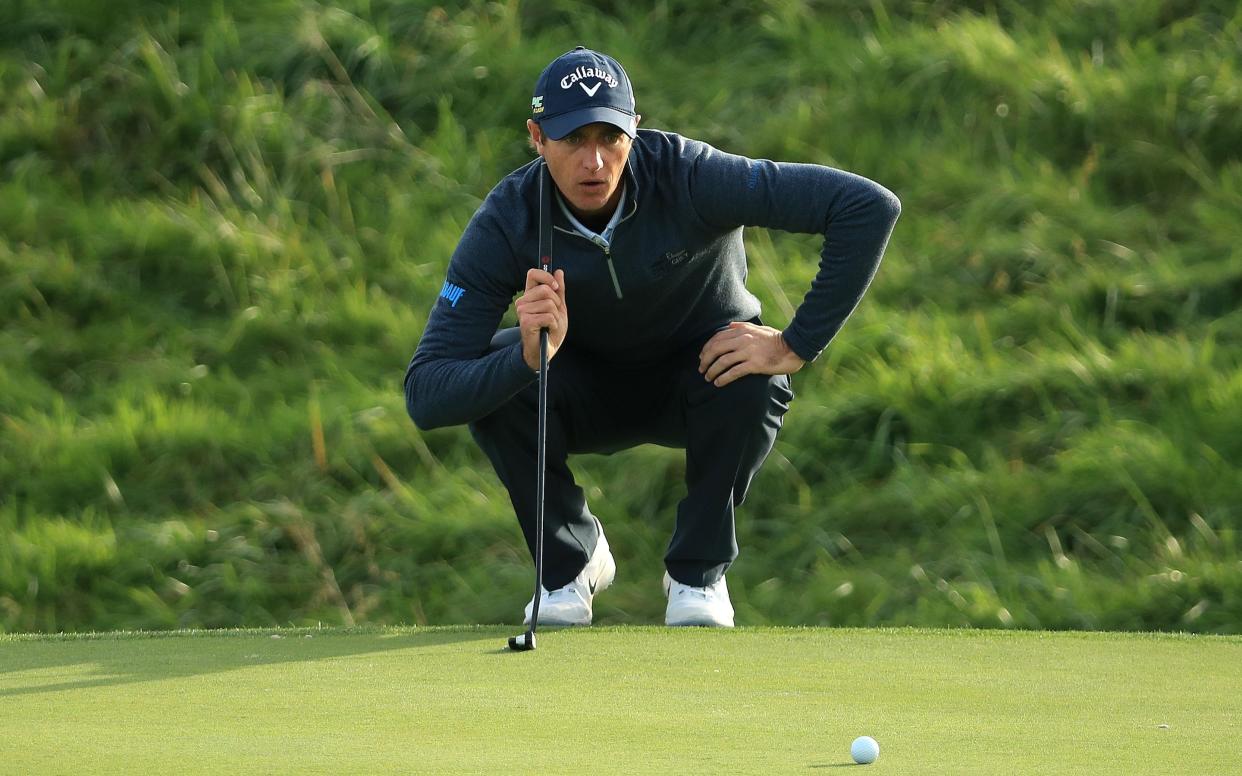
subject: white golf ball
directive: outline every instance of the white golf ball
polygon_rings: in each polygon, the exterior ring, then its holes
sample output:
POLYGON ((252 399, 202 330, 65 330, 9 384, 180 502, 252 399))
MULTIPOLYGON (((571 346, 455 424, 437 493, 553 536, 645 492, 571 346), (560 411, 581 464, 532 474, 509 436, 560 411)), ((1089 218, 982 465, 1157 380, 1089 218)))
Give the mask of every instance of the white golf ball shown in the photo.
POLYGON ((859 764, 870 764, 876 761, 879 755, 879 746, 875 739, 868 736, 860 736, 853 741, 851 745, 850 752, 854 761, 859 764))

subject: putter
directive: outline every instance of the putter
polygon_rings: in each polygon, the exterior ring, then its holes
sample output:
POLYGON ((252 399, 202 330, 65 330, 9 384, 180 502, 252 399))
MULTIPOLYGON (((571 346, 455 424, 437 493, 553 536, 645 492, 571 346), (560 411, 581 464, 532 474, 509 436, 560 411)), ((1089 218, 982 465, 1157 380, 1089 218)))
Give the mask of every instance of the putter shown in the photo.
MULTIPOLYGON (((540 331, 540 366, 538 378, 536 504, 535 585, 529 629, 525 633, 508 639, 508 648, 515 651, 527 651, 536 649, 536 633, 542 588, 546 451, 548 344, 549 331, 545 328, 540 331)), ((549 271, 551 259, 552 228, 551 215, 552 181, 545 163, 539 177, 539 261, 544 272, 549 271)))

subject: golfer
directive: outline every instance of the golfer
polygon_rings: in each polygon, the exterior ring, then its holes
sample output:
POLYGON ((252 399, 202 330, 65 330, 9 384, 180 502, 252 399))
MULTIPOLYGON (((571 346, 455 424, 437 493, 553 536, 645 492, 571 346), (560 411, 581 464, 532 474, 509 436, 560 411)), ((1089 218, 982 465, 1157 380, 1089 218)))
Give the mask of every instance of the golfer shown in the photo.
POLYGON ((549 330, 545 570, 539 620, 545 624, 590 625, 593 597, 613 581, 616 567, 603 530, 566 462, 569 454, 614 452, 648 442, 686 450, 686 492, 677 509, 663 577, 667 625, 733 626, 734 617, 724 575, 737 557, 735 510, 770 450, 793 396, 789 375, 816 359, 859 303, 879 264, 901 206, 894 194, 863 177, 823 166, 748 159, 669 132, 640 129, 631 82, 618 61, 581 46, 552 61, 536 81, 527 133, 539 157, 501 180, 470 220, 451 258, 446 279, 404 379, 408 413, 420 429, 467 424, 508 492, 529 548, 535 549, 537 391, 540 329, 549 330), (748 291, 743 232, 746 225, 824 235, 817 273, 788 327, 779 331, 760 322, 760 302, 748 291), (539 185, 545 166, 554 184, 552 271, 539 269, 539 185), (515 296, 518 327, 496 331, 515 296))

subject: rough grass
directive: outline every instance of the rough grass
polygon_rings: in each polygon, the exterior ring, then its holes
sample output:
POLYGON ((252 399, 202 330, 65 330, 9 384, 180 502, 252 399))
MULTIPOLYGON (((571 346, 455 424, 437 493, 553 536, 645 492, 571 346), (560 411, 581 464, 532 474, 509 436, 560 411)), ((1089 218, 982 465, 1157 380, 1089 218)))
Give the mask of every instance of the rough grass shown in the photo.
MULTIPOLYGON (((463 428, 420 434, 404 416, 399 383, 460 230, 493 182, 530 157, 521 132, 527 88, 547 60, 580 41, 612 52, 629 65, 646 124, 699 137, 741 154, 833 164, 873 177, 899 194, 905 210, 871 293, 821 361, 794 377, 797 398, 775 451, 739 515, 742 556, 729 577, 741 622, 1238 631, 1242 616, 1242 565, 1237 532, 1242 453, 1242 226, 1240 11, 1225 2, 733 3, 490 3, 302 2, 192 4, 55 0, 0 7, 0 603, 0 630, 39 631, 277 624, 512 622, 526 593, 530 567, 505 495, 463 428)), ((684 467, 677 453, 654 449, 580 459, 579 472, 621 563, 618 585, 598 602, 602 622, 657 623, 663 611, 657 584, 684 467)), ((814 239, 751 231, 752 285, 774 326, 787 322, 814 272, 814 239)))

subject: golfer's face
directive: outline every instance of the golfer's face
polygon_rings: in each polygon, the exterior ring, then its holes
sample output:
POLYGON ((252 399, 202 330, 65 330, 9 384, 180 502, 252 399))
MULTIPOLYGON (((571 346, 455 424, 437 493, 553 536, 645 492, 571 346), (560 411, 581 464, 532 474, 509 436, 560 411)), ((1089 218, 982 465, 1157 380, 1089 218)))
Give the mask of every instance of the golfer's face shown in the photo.
POLYGON ((622 173, 632 146, 631 138, 616 126, 605 123, 594 123, 579 128, 559 140, 552 140, 543 136, 537 147, 547 164, 554 181, 576 215, 582 217, 611 214, 619 198, 622 173))

